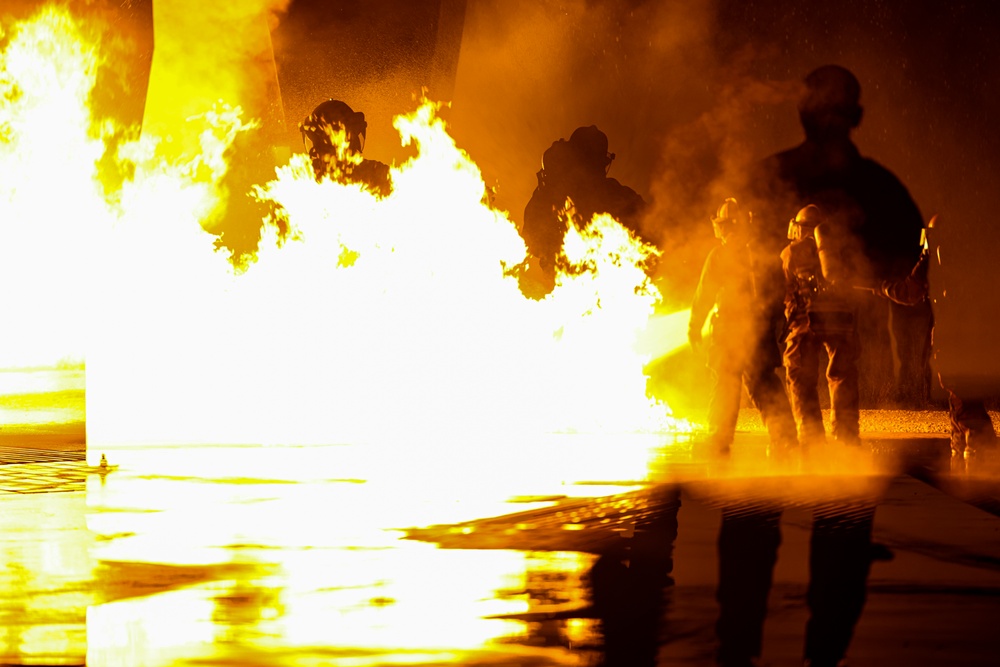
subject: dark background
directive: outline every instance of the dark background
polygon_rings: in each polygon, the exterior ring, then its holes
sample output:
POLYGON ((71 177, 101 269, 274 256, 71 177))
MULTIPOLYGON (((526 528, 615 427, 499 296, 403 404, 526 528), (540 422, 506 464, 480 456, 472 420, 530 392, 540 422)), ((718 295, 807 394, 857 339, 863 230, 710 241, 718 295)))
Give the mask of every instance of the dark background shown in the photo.
MULTIPOLYGON (((367 114, 370 125, 366 156, 390 162, 404 157, 390 119, 414 107, 413 95, 426 85, 431 98, 453 102, 445 116, 459 145, 481 166, 487 184, 496 188, 496 203, 519 224, 545 147, 580 125, 595 123, 607 133, 616 158, 610 174, 640 192, 653 205, 645 228, 660 240, 664 255, 660 279, 671 305, 685 305, 711 236, 707 216, 726 195, 738 197, 742 166, 801 140, 794 104, 797 83, 811 68, 834 62, 850 68, 861 81, 865 116, 855 138, 862 153, 876 159, 902 178, 926 218, 939 214, 943 265, 934 269, 935 287, 948 293, 937 302, 939 367, 972 370, 981 378, 1000 379, 993 328, 1000 313, 994 257, 1000 244, 998 166, 1000 97, 994 89, 1000 77, 1000 12, 991 1, 913 3, 900 0, 805 3, 789 0, 684 0, 679 2, 628 0, 257 0, 273 14, 271 33, 283 113, 275 130, 299 151, 296 125, 320 100, 337 96, 367 114)), ((140 120, 153 43, 151 0, 75 0, 73 7, 111 17, 118 31, 134 35, 140 49, 125 63, 130 86, 105 85, 118 103, 105 105, 126 120, 140 120)), ((0 16, 19 15, 41 2, 5 2, 0 16)))

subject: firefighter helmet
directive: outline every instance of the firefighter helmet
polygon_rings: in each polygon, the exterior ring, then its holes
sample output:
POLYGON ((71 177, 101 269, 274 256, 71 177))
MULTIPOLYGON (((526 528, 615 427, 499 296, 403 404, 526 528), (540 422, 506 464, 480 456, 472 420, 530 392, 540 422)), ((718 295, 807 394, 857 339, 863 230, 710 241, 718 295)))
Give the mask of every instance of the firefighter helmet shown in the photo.
POLYGON ((566 174, 572 171, 576 163, 576 156, 572 146, 565 139, 559 139, 553 143, 544 153, 542 159, 542 169, 547 175, 556 176, 566 174))
POLYGON ((726 198, 715 214, 711 219, 716 239, 723 239, 731 233, 740 220, 740 212, 738 202, 734 197, 726 198))
POLYGON ((788 230, 788 238, 794 240, 799 240, 810 235, 815 228, 824 221, 824 217, 821 210, 815 204, 809 204, 798 211, 795 217, 790 220, 788 230))
POLYGON ((350 149, 358 153, 363 150, 367 127, 367 123, 362 112, 356 112, 348 105, 340 100, 328 99, 317 106, 313 111, 299 126, 304 140, 310 150, 314 148, 322 152, 332 148, 331 133, 339 127, 343 129, 350 149))
POLYGON ((594 125, 576 128, 568 141, 574 148, 582 161, 586 166, 606 173, 616 155, 608 152, 609 144, 607 135, 594 125))

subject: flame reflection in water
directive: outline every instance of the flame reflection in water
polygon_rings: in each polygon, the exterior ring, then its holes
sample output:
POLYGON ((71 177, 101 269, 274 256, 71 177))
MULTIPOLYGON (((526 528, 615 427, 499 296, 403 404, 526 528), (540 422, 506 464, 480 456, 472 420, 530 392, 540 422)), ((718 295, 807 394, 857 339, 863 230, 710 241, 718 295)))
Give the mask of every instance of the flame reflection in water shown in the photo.
MULTIPOLYGON (((505 550, 440 550, 431 545, 400 539, 404 527, 458 522, 547 505, 546 501, 508 503, 510 491, 593 495, 596 487, 557 483, 489 487, 479 483, 486 475, 457 471, 449 478, 324 479, 322 474, 293 478, 288 472, 318 469, 303 462, 323 461, 327 470, 359 473, 365 447, 314 447, 282 450, 282 457, 302 457, 295 467, 264 466, 277 452, 263 447, 194 447, 134 450, 136 469, 118 469, 102 479, 94 475, 88 488, 88 526, 97 536, 98 583, 104 601, 88 610, 88 664, 183 664, 205 659, 223 664, 267 656, 268 664, 302 664, 302 660, 337 657, 338 664, 464 664, 474 656, 534 655, 546 664, 583 664, 586 654, 566 649, 571 638, 593 636, 590 622, 562 623, 563 645, 536 646, 526 622, 490 617, 528 612, 540 597, 583 608, 580 579, 593 560, 586 554, 522 552, 505 550), (557 591, 538 596, 537 580, 554 581, 557 591)), ((610 483, 596 492, 618 492, 624 488, 610 483)))

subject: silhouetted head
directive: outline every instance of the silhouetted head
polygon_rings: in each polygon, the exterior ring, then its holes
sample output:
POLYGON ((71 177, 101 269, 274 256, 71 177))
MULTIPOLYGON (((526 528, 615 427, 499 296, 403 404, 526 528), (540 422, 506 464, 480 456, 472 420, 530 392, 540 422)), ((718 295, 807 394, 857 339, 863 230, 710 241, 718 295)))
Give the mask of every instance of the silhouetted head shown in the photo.
POLYGON ((596 173, 606 174, 615 155, 608 152, 609 143, 607 135, 595 126, 595 125, 576 128, 570 137, 569 142, 577 153, 581 162, 587 171, 592 171, 596 173))
POLYGON ((571 177, 578 168, 578 158, 571 144, 562 138, 552 144, 544 153, 542 159, 542 171, 545 182, 551 184, 566 180, 571 177))
POLYGON ((820 208, 813 204, 809 204, 798 211, 795 217, 790 220, 788 230, 788 238, 792 240, 800 240, 813 235, 815 228, 823 222, 825 217, 820 208))
POLYGON ((736 231, 741 221, 739 206, 735 198, 727 198, 719 208, 717 212, 711 219, 715 236, 717 238, 724 241, 736 231))
POLYGON ((837 65, 825 65, 809 73, 804 80, 805 88, 798 105, 800 120, 808 138, 815 139, 846 139, 852 130, 860 124, 863 109, 860 104, 860 85, 857 79, 849 70, 837 65))
POLYGON ((313 111, 299 126, 308 152, 319 174, 324 158, 328 159, 336 154, 336 148, 333 141, 334 134, 338 131, 344 132, 347 152, 359 154, 363 149, 367 126, 363 112, 354 112, 350 106, 339 100, 329 99, 318 105, 313 111))

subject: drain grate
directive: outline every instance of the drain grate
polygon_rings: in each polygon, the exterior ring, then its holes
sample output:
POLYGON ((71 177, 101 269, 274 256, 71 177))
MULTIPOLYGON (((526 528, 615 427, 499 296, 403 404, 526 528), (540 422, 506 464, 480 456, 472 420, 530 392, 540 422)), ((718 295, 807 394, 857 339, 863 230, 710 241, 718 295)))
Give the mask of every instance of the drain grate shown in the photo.
POLYGON ((86 452, 82 450, 64 451, 41 449, 6 447, 0 447, 0 465, 58 462, 74 462, 86 460, 86 452))
POLYGON ((60 462, 27 463, 0 467, 0 494, 9 493, 16 493, 20 494, 82 491, 86 489, 86 483, 89 472, 85 461, 58 461, 60 462))

